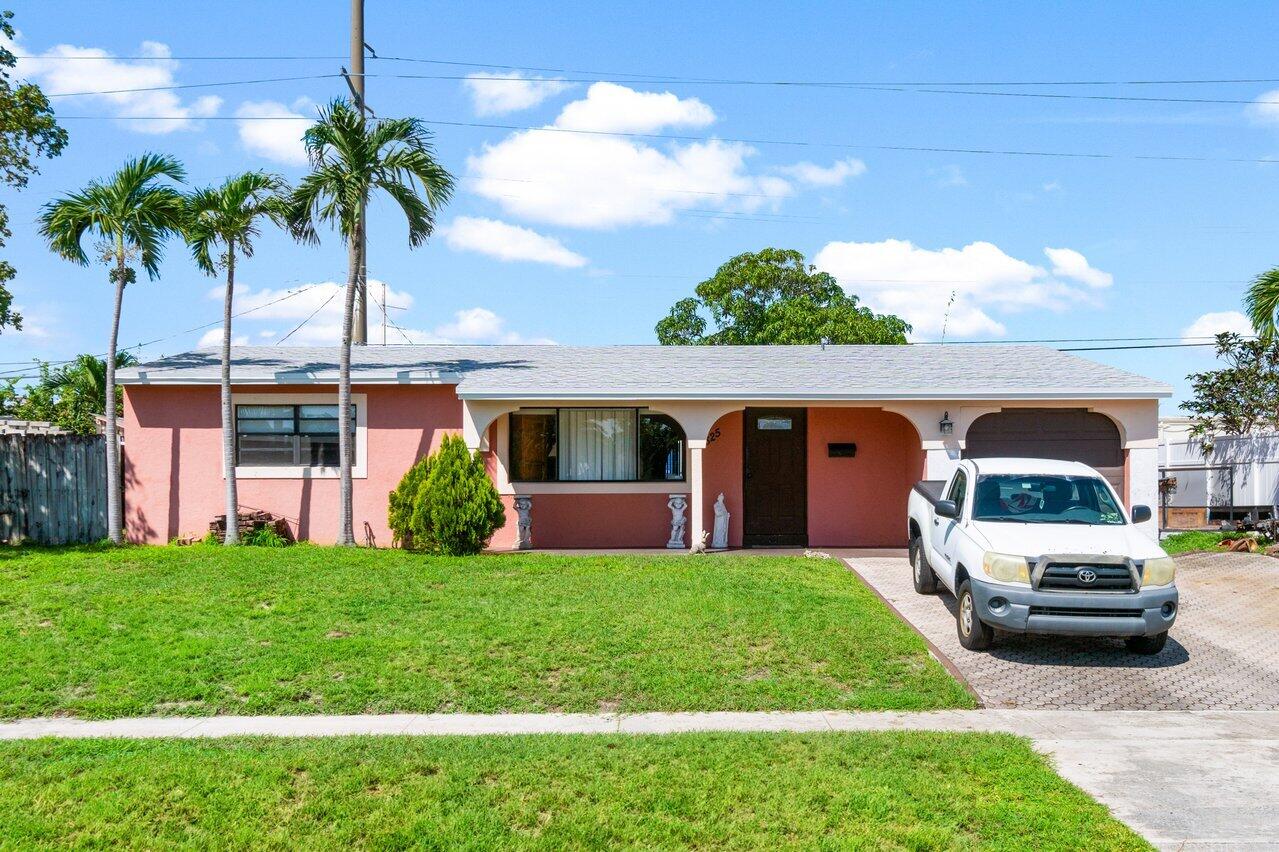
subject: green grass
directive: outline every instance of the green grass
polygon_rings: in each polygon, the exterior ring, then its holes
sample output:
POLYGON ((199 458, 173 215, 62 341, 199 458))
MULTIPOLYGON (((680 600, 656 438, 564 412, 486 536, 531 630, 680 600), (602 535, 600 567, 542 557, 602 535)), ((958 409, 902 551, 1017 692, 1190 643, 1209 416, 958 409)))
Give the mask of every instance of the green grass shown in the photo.
POLYGON ((0 550, 0 717, 256 714, 649 710, 918 709, 973 706, 971 697, 927 654, 924 644, 839 562, 818 559, 751 557, 599 557, 535 555, 432 558, 407 553, 300 546, 284 549, 189 547, 0 550))
MULTIPOLYGON (((1173 534, 1161 540, 1160 545, 1170 555, 1207 551, 1214 552, 1219 551, 1218 544, 1222 540, 1248 537, 1243 533, 1232 533, 1197 531, 1188 531, 1173 534)), ((1272 543, 1264 537, 1258 537, 1258 546, 1265 547, 1272 543)))
POLYGON ((474 849, 652 848, 1107 849, 1149 849, 1145 843, 1089 797, 1057 776, 1024 740, 1005 735, 906 733, 692 734, 661 736, 279 739, 182 741, 36 741, 0 743, 0 845, 114 848, 443 848, 474 849))

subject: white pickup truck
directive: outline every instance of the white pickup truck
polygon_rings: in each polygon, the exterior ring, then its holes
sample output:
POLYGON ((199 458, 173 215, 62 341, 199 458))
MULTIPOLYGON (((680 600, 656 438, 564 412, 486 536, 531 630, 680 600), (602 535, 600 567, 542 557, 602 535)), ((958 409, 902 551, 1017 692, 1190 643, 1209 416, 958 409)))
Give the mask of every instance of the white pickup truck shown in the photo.
POLYGON ((915 588, 920 594, 936 593, 938 582, 954 593, 957 601, 957 630, 961 645, 970 650, 988 649, 998 631, 1089 636, 1125 637, 1130 652, 1153 655, 1163 649, 1179 608, 1174 563, 1158 544, 1134 525, 1151 518, 1148 506, 1134 506, 1129 519, 1113 489, 1097 471, 1080 463, 1021 458, 962 460, 949 480, 918 482, 909 497, 908 529, 915 588))

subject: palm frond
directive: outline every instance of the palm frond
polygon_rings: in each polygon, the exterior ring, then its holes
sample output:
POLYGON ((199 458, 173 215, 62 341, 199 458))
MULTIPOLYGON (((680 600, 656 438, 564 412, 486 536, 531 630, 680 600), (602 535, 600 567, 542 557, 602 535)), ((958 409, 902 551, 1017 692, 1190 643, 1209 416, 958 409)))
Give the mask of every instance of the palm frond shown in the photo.
POLYGON ((1244 302, 1245 309, 1255 331, 1266 340, 1271 339, 1276 333, 1276 315, 1279 311, 1279 266, 1261 273, 1255 277, 1246 294, 1244 302))

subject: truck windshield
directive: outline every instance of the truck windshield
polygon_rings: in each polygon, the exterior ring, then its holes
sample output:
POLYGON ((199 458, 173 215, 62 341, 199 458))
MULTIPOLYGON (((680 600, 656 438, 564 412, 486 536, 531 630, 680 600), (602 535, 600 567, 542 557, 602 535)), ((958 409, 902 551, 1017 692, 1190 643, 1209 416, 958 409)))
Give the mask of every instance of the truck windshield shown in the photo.
POLYGON ((1047 475, 982 475, 977 478, 973 514, 974 521, 1103 525, 1122 525, 1124 521, 1121 511, 1104 481, 1095 477, 1047 475))

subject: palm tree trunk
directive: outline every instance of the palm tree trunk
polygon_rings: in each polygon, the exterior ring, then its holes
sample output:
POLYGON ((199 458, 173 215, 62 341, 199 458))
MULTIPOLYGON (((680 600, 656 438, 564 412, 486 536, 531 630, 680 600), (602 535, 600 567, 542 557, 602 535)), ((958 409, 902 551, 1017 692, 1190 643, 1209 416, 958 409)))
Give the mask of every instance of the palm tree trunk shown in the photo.
POLYGON ((239 544, 238 521, 238 501, 235 462, 235 443, 232 401, 231 374, 232 310, 233 305, 235 248, 234 240, 228 240, 227 247, 226 286, 224 300, 224 323, 221 358, 221 406, 223 453, 223 464, 226 487, 225 501, 226 517, 224 544, 229 546, 239 544))
POLYGON ((357 209, 355 226, 348 238, 348 282, 345 295, 340 354, 338 405, 339 421, 340 502, 339 529, 337 544, 343 546, 355 545, 353 530, 352 479, 353 452, 351 422, 351 354, 354 304, 359 283, 360 265, 362 261, 358 236, 363 220, 363 206, 357 209))
POLYGON ((123 540, 121 472, 116 407, 116 384, 115 379, 118 333, 122 310, 122 300, 126 282, 127 267, 122 245, 117 244, 115 294, 113 315, 105 368, 104 406, 107 474, 107 528, 109 540, 114 544, 121 544, 123 540))

